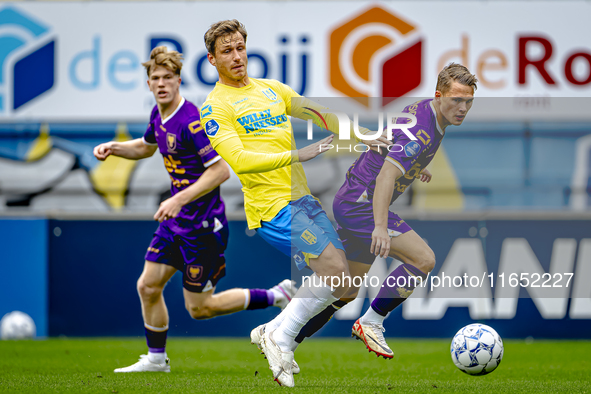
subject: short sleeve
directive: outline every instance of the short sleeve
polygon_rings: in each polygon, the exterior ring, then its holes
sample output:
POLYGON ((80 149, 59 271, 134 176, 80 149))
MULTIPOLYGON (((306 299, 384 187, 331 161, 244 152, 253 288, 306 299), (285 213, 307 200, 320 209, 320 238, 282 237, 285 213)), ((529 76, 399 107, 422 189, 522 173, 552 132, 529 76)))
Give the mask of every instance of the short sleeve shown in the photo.
MULTIPOLYGON (((411 140, 408 135, 399 129, 394 131, 393 145, 388 149, 390 149, 385 159, 400 169, 403 175, 413 166, 419 157, 425 146, 422 140, 418 138, 415 140, 411 140)), ((418 124, 409 130, 415 136, 423 127, 418 124)))
POLYGON ((229 138, 237 135, 232 117, 233 117, 232 113, 224 106, 214 100, 207 100, 201 108, 201 120, 203 129, 213 148, 215 149, 220 143, 229 138))
POLYGON ((145 144, 150 145, 157 145, 157 141, 155 135, 155 119, 158 113, 158 109, 155 105, 151 113, 150 120, 145 133, 144 132, 143 140, 145 144))
POLYGON ((187 130, 189 136, 195 144, 196 150, 206 168, 210 166, 221 159, 217 152, 213 148, 202 126, 202 122, 199 116, 193 116, 188 121, 187 130))

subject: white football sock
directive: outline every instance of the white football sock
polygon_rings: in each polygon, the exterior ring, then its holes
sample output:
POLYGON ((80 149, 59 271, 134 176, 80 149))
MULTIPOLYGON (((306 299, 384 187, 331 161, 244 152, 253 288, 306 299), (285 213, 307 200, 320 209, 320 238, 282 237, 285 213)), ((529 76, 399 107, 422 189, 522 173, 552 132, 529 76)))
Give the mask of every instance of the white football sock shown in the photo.
POLYGON ((243 309, 246 310, 248 307, 250 303, 250 290, 248 289, 243 289, 245 296, 245 300, 243 309))
POLYGON ((279 347, 283 350, 287 350, 292 351, 296 349, 298 344, 294 341, 300 331, 307 322, 338 299, 332 296, 333 289, 323 282, 321 278, 313 274, 300 288, 287 306, 281 314, 284 314, 282 321, 273 334, 273 338, 279 347))
POLYGON ((148 352, 148 358, 152 363, 161 364, 165 362, 166 358, 166 354, 165 352, 161 353, 156 353, 148 352))
POLYGON ((277 315, 274 319, 267 323, 265 329, 266 332, 270 332, 275 330, 280 326, 284 319, 286 315, 286 310, 284 309, 281 313, 277 315))
POLYGON ((367 311, 360 319, 361 324, 367 325, 372 324, 379 324, 377 325, 383 324, 383 322, 387 316, 385 317, 381 315, 374 311, 372 307, 370 306, 367 311))

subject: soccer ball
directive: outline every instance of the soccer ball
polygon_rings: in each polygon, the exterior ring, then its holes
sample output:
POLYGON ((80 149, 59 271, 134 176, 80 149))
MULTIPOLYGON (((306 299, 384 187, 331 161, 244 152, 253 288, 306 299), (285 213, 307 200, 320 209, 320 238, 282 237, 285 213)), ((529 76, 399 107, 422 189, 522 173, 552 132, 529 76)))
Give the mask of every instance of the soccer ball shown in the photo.
POLYGON ((459 330, 454 337, 451 344, 451 357, 453 362, 461 371, 470 375, 485 375, 495 370, 500 363, 502 359, 504 351, 502 339, 495 330, 486 325, 480 324, 470 324, 459 330))
POLYGON ((32 318, 28 314, 18 311, 7 313, 0 321, 0 338, 5 340, 24 339, 31 339, 35 337, 36 333, 36 327, 32 318))

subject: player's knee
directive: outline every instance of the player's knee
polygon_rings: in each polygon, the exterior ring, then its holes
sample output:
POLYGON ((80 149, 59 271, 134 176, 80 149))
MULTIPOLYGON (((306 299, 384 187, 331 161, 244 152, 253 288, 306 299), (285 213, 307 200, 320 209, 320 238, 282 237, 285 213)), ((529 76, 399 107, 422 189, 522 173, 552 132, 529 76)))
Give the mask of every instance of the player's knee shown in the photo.
POLYGON ((145 282, 141 277, 137 283, 137 289, 139 294, 142 299, 151 302, 155 302, 161 295, 162 291, 162 287, 156 286, 150 284, 145 282))
POLYGON ((423 272, 427 274, 432 271, 435 265, 435 256, 434 252, 430 249, 429 249, 422 253, 420 257, 415 260, 414 265, 418 268, 423 272))
POLYGON ((200 305, 202 306, 198 306, 188 307, 187 309, 191 317, 196 320, 204 320, 209 319, 215 316, 214 311, 210 308, 208 306, 200 305))
POLYGON ((204 320, 212 318, 216 316, 216 312, 215 307, 208 302, 204 302, 192 305, 186 304, 186 308, 192 318, 196 320, 204 320))
POLYGON ((339 255, 335 255, 334 257, 329 260, 327 265, 327 269, 330 275, 334 276, 343 277, 349 277, 349 269, 348 265, 339 255))

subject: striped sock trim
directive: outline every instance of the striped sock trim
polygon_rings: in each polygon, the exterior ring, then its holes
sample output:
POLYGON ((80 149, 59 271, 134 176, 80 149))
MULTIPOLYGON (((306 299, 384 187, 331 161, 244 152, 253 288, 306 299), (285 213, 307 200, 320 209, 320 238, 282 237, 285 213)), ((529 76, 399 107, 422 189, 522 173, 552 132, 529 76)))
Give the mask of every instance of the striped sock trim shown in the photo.
POLYGON ((243 309, 246 310, 248 307, 250 303, 250 290, 248 289, 243 289, 245 296, 245 300, 243 309))
POLYGON ((169 328, 169 326, 167 325, 164 327, 154 327, 147 324, 144 324, 144 327, 151 331, 156 332, 164 332, 168 330, 169 328))

